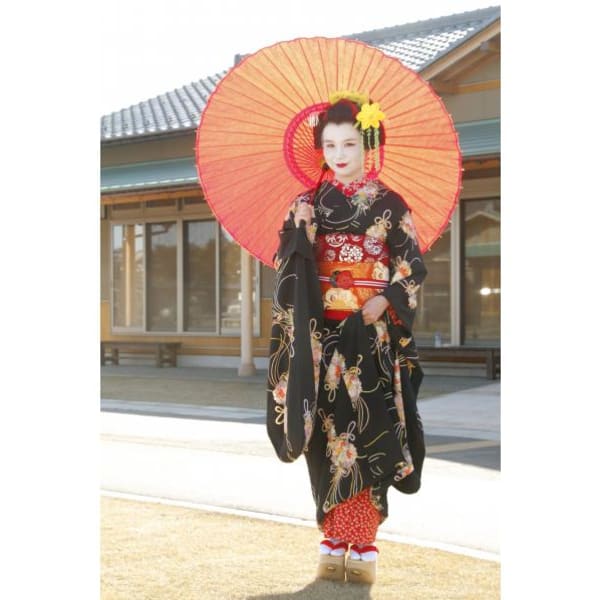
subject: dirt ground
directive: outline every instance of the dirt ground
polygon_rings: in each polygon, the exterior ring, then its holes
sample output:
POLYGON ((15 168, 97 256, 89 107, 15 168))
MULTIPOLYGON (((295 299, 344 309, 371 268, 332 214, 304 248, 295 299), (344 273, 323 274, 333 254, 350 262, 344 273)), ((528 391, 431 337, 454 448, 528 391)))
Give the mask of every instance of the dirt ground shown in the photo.
POLYGON ((498 563, 431 549, 379 540, 378 581, 372 586, 321 581, 314 578, 318 554, 317 545, 321 538, 317 529, 160 504, 101 497, 101 600, 237 600, 316 599, 339 600, 369 599, 452 600, 488 600, 500 598, 500 567, 498 563))

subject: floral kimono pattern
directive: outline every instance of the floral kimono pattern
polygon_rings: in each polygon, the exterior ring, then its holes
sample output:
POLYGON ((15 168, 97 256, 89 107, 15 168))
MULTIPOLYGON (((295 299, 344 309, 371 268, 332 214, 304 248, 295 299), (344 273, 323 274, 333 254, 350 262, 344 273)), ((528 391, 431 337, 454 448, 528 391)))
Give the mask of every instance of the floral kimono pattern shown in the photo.
POLYGON ((319 527, 332 509, 369 488, 371 504, 379 511, 382 522, 388 515, 387 492, 390 486, 404 493, 415 493, 419 489, 425 450, 423 430, 416 400, 422 376, 412 332, 420 285, 426 274, 410 212, 400 196, 373 178, 364 182, 348 196, 332 183, 323 183, 314 201, 316 220, 306 228, 296 228, 292 217, 299 202, 308 200, 308 191, 293 202, 280 234, 280 244, 275 260, 276 272, 267 392, 267 431, 279 459, 289 462, 304 454, 308 467, 319 527), (369 297, 382 293, 391 305, 374 325, 365 326, 359 309, 369 297))

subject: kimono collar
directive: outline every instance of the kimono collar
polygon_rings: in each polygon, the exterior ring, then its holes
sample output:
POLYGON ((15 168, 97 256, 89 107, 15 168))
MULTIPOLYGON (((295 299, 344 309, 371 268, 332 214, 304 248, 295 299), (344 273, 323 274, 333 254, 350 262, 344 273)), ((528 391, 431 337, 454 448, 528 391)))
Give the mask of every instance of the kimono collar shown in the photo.
POLYGON ((364 187, 367 183, 375 178, 375 176, 373 173, 369 172, 359 179, 358 179, 347 184, 340 182, 336 179, 331 180, 332 185, 341 192, 347 197, 349 198, 355 195, 357 191, 364 187))

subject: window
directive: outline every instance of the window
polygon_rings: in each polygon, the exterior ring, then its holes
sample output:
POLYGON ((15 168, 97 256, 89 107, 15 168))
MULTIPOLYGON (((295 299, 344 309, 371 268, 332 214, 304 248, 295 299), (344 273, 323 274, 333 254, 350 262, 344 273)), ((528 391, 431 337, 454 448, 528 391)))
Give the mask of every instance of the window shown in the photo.
MULTIPOLYGON (((226 334, 240 333, 241 328, 241 293, 240 284, 241 266, 240 262, 241 254, 239 247, 225 230, 221 228, 219 248, 221 278, 219 294, 220 302, 220 321, 221 333, 226 334)), ((256 261, 252 260, 252 298, 255 308, 257 300, 256 261)))
POLYGON ((138 224, 132 225, 113 225, 112 257, 113 287, 112 292, 113 326, 117 328, 138 329, 143 329, 144 263, 143 226, 138 224))
MULTIPOLYGON (((129 224, 112 223, 112 305, 114 329, 145 332, 200 333, 207 334, 240 335, 241 324, 240 248, 227 233, 213 220, 191 220, 175 219, 170 221, 129 224)), ((258 298, 259 281, 257 261, 252 259, 252 270, 254 313, 254 335, 258 334, 260 308, 258 298)))
POLYGON ((177 331, 177 278, 176 274, 177 260, 177 241, 176 222, 168 223, 151 223, 146 225, 147 255, 147 331, 177 331))
POLYGON ((111 206, 111 212, 113 213, 122 212, 120 213, 127 212, 132 212, 141 209, 141 202, 134 202, 132 203, 115 204, 111 206))
POLYGON ((184 303, 184 331, 216 332, 216 296, 215 291, 217 278, 216 255, 216 225, 214 221, 185 221, 184 226, 184 279, 183 283, 184 303))
POLYGON ((172 209, 176 208, 176 201, 177 200, 173 199, 168 200, 161 200, 145 201, 145 208, 156 209, 166 209, 170 208, 172 209))
POLYGON ((464 333, 464 344, 476 345, 497 344, 500 340, 500 199, 465 200, 464 205, 463 235, 464 243, 463 251, 464 333))
POLYGON ((422 256, 427 270, 427 275, 419 290, 417 299, 418 303, 414 326, 415 339, 417 343, 428 344, 433 344, 435 335, 440 333, 443 343, 450 343, 450 283, 451 279, 450 266, 450 247, 451 233, 449 225, 440 238, 434 244, 430 250, 422 256))

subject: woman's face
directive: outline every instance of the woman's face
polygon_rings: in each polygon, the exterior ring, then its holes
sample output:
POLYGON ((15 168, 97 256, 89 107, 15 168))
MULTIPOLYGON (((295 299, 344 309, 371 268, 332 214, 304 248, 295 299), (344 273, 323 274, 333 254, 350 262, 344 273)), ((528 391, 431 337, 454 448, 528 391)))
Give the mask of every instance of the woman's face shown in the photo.
POLYGON ((329 123, 324 128, 322 134, 322 144, 325 161, 335 174, 337 180, 342 183, 347 184, 362 177, 364 171, 363 154, 361 150, 362 138, 360 133, 351 123, 343 123, 339 124, 329 123))

